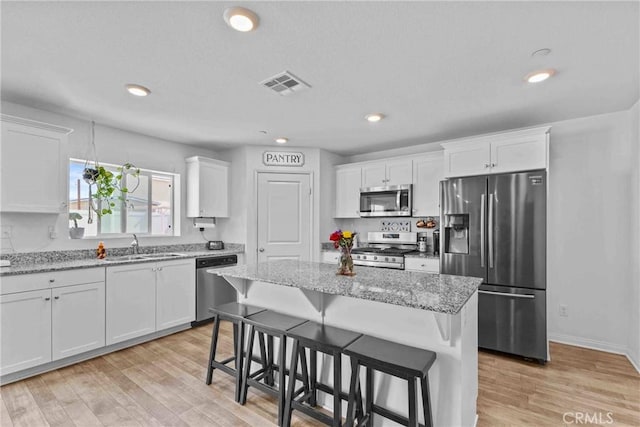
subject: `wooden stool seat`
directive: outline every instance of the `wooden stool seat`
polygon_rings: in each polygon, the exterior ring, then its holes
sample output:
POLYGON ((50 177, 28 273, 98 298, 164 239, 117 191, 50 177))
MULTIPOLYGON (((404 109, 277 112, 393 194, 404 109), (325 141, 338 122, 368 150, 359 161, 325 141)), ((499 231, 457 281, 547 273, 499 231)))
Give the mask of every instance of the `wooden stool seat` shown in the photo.
MULTIPOLYGON (((214 368, 234 377, 236 381, 235 396, 235 400, 239 402, 240 398, 243 361, 244 323, 244 319, 248 316, 259 313, 266 310, 263 308, 235 302, 231 302, 210 308, 209 311, 214 314, 214 321, 206 381, 207 386, 211 384, 214 368), (220 320, 230 321, 233 325, 234 353, 232 357, 219 361, 216 360, 216 356, 219 333, 220 320), (226 365, 232 361, 236 362, 234 368, 226 365)), ((266 356, 262 355, 266 362, 266 356)))
POLYGON ((424 425, 428 427, 433 426, 430 401, 428 372, 436 359, 436 353, 431 351, 408 346, 369 336, 364 335, 344 349, 344 353, 350 356, 352 368, 346 426, 352 426, 357 415, 359 419, 358 425, 373 426, 373 415, 377 414, 403 425, 413 427, 418 427, 416 380, 420 382, 422 394, 424 425), (408 418, 373 403, 374 397, 374 371, 379 371, 408 381, 408 418), (366 394, 364 411, 361 407, 360 372, 360 366, 366 367, 366 377, 365 388, 366 394))
POLYGON ((247 317, 244 321, 249 327, 248 334, 249 338, 245 353, 245 368, 243 374, 239 404, 245 404, 249 387, 251 386, 276 397, 278 401, 278 425, 282 425, 284 410, 286 387, 285 377, 286 373, 286 331, 302 324, 307 320, 267 310, 247 317), (252 372, 251 365, 255 335, 257 334, 260 341, 260 352, 264 355, 264 334, 267 339, 267 359, 261 369, 252 372), (273 341, 274 337, 279 338, 279 345, 278 364, 274 363, 274 346, 273 341), (278 381, 276 386, 274 379, 274 371, 278 371, 278 381))
POLYGON ((347 395, 342 392, 342 364, 341 359, 344 348, 359 338, 362 334, 310 321, 287 331, 287 336, 294 340, 290 366, 289 383, 287 390, 283 426, 289 427, 293 409, 298 410, 327 425, 338 427, 342 425, 342 400, 347 400, 347 395), (318 382, 317 375, 317 351, 333 356, 333 387, 318 382), (318 390, 333 395, 333 417, 315 409, 318 390), (303 386, 299 389, 295 389, 298 361, 300 362, 303 386), (310 348, 310 370, 307 366, 306 348, 310 348))

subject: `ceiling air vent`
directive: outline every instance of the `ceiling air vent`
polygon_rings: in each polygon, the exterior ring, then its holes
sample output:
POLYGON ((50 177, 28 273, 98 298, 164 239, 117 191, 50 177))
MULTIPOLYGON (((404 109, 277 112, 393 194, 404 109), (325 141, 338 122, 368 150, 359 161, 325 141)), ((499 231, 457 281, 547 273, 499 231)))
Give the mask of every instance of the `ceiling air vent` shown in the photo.
POLYGON ((309 85, 288 71, 284 71, 259 83, 269 89, 283 96, 292 94, 293 93, 310 88, 309 85))

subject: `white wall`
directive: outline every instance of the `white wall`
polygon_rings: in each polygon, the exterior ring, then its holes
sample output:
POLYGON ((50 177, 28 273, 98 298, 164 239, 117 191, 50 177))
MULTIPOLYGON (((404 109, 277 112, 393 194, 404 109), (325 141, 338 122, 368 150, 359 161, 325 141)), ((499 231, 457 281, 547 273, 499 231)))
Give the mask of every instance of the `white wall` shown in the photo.
MULTIPOLYGON (((550 148, 548 242, 548 327, 550 339, 612 351, 630 354, 638 367, 640 358, 640 279, 639 264, 640 216, 638 108, 637 102, 632 110, 552 123, 550 148), (569 316, 565 318, 558 315, 558 304, 567 304, 569 316)), ((351 156, 344 163, 381 159, 442 149, 438 142, 351 156)), ((339 220, 339 226, 365 231, 376 227, 375 219, 339 220)))
MULTIPOLYGON (((129 161, 142 168, 177 173, 181 175, 181 192, 182 196, 181 209, 181 237, 141 237, 141 245, 192 243, 205 242, 202 237, 185 216, 185 197, 186 193, 185 158, 196 155, 216 158, 216 152, 203 149, 96 124, 96 142, 98 158, 101 162, 119 164, 129 161)), ((91 238, 80 240, 72 240, 67 236, 69 223, 67 214, 28 214, 4 213, 0 216, 0 224, 12 226, 12 243, 17 252, 95 248, 99 239, 91 238), (49 239, 48 226, 55 226, 59 238, 54 240, 49 239)), ((93 157, 90 148, 90 121, 12 103, 2 102, 2 113, 70 128, 75 131, 69 135, 69 148, 68 157, 80 158, 93 157)), ((106 248, 128 246, 131 238, 105 240, 106 248)), ((37 157, 39 153, 33 153, 33 158, 24 159, 25 169, 48 160, 37 157)), ((2 252, 11 251, 8 239, 0 239, 2 252)), ((217 238, 217 231, 207 231, 207 238, 217 238)))
POLYGON ((550 152, 548 241, 548 313, 549 331, 551 339, 619 352, 627 352, 632 306, 631 301, 633 272, 632 247, 635 236, 631 233, 633 222, 631 212, 636 208, 633 196, 633 172, 637 166, 630 129, 631 112, 622 112, 552 123, 550 152), (568 317, 559 317, 558 304, 568 305, 568 317))
POLYGON ((631 252, 632 275, 631 312, 629 346, 629 355, 637 370, 640 371, 640 106, 640 102, 637 102, 630 111, 631 140, 634 152, 630 158, 635 159, 635 165, 631 179, 633 186, 632 194, 635 196, 632 210, 630 216, 633 222, 633 231, 630 233, 632 245, 631 252))
POLYGON ((219 220, 220 235, 222 239, 246 244, 246 262, 255 262, 257 258, 257 191, 256 186, 257 172, 291 172, 310 173, 312 177, 313 196, 312 217, 312 259, 319 260, 320 252, 320 242, 328 240, 329 232, 335 228, 335 223, 332 217, 333 191, 333 165, 343 161, 342 157, 317 148, 248 146, 221 152, 219 158, 232 162, 230 218, 219 220), (265 166, 262 161, 263 151, 291 151, 305 153, 305 165, 300 167, 265 166), (321 238, 321 232, 327 236, 321 238))

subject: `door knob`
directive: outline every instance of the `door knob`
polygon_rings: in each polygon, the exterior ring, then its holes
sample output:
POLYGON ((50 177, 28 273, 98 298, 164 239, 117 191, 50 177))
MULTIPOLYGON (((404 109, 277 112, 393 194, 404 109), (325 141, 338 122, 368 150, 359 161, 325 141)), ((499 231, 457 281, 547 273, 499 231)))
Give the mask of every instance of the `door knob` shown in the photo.
POLYGON ((266 250, 263 248, 259 248, 259 252, 263 252, 266 250))

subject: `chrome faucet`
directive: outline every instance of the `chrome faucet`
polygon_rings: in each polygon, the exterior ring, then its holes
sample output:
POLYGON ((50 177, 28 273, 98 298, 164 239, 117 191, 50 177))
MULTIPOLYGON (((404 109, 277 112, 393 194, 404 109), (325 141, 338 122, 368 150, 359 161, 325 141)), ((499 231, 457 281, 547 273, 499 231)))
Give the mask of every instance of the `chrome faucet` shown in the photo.
POLYGON ((131 243, 130 245, 132 252, 132 254, 138 254, 139 252, 139 243, 136 234, 133 234, 134 239, 131 243))

